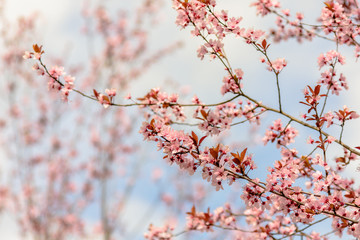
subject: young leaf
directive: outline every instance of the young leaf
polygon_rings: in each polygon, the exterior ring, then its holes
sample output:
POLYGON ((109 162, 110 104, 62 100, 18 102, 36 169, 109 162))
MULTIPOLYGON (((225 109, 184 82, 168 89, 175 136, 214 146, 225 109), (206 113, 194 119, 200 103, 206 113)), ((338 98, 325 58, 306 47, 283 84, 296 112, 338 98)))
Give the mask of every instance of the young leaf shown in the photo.
POLYGON ((214 159, 217 159, 218 158, 219 146, 220 148, 219 143, 216 148, 211 148, 209 149, 210 151, 211 156, 212 155, 214 159))
POLYGON ((201 112, 201 115, 205 118, 203 119, 207 119, 208 114, 203 110, 199 111, 201 112))
POLYGON ((345 197, 350 198, 355 198, 355 194, 354 191, 350 191, 350 192, 344 195, 345 197))
POLYGON ((218 153, 215 149, 214 151, 214 148, 210 148, 210 153, 214 159, 217 159, 218 155, 218 153))
POLYGON ((199 142, 199 145, 201 145, 201 144, 207 136, 206 135, 202 137, 199 142))
POLYGON ((267 45, 266 39, 265 38, 262 42, 262 46, 264 50, 266 49, 266 45, 267 45))
POLYGON ((191 132, 192 136, 193 141, 194 140, 196 146, 198 142, 198 137, 193 131, 191 132))
POLYGON ((99 96, 98 98, 99 94, 94 88, 93 90, 94 94, 97 99, 99 98, 99 96))
POLYGON ((33 47, 34 52, 37 53, 43 53, 42 50, 42 46, 39 47, 37 44, 34 44, 33 47))
POLYGON ((196 209, 194 205, 193 206, 191 209, 191 212, 186 212, 186 214, 190 215, 195 217, 196 215, 196 209))
POLYGON ((240 156, 240 161, 243 161, 245 157, 247 149, 246 147, 241 153, 240 156))
POLYGON ((323 3, 327 6, 325 7, 331 11, 334 11, 333 7, 333 3, 331 2, 325 2, 323 3))

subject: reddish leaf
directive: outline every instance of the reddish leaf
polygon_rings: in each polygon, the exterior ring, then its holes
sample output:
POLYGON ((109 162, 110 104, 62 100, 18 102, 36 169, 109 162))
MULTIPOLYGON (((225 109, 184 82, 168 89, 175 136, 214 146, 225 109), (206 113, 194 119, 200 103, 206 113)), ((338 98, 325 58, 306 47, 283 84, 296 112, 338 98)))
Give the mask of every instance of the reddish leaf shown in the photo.
POLYGON ((334 11, 333 7, 333 3, 331 2, 324 2, 325 6, 326 4, 326 9, 327 7, 330 11, 334 11))
POLYGON ((188 4, 188 0, 184 0, 184 2, 179 2, 184 6, 182 7, 187 8, 188 4))
POLYGON ((314 94, 314 93, 313 89, 309 86, 308 87, 309 89, 312 94, 314 94))
POLYGON ((199 142, 199 144, 200 146, 203 141, 207 136, 206 135, 202 137, 199 142))
POLYGON ((110 103, 110 100, 108 96, 103 95, 102 99, 103 97, 103 99, 106 103, 110 103))
POLYGON ((242 161, 240 157, 238 152, 236 153, 231 153, 231 154, 234 158, 232 160, 235 164, 240 165, 242 161))
POLYGON ((246 147, 241 153, 240 157, 240 161, 243 161, 245 157, 247 149, 246 147))
POLYGON ((164 102, 162 105, 163 109, 164 107, 165 109, 169 107, 171 105, 167 102, 164 102))
POLYGON ((301 103, 305 105, 310 106, 310 104, 300 101, 299 103, 301 103))
POLYGON ((219 152, 215 151, 212 147, 210 150, 210 153, 214 159, 217 159, 218 153, 219 152))
POLYGON ((336 157, 336 162, 345 163, 346 161, 347 160, 343 157, 338 157, 337 159, 336 157))
POLYGON ((191 207, 191 212, 187 212, 185 213, 192 216, 196 216, 196 210, 194 204, 192 208, 191 207))
POLYGON ((237 76, 235 75, 233 75, 233 78, 235 82, 238 82, 239 81, 237 76))
POLYGON ((348 226, 348 221, 344 219, 341 219, 342 222, 341 227, 342 228, 344 228, 348 226))
POLYGON ((208 210, 205 214, 204 212, 204 216, 199 218, 203 219, 206 223, 208 223, 212 224, 211 221, 210 208, 208 208, 208 210))
POLYGON ((198 157, 197 154, 196 156, 194 152, 190 152, 191 155, 196 159, 198 159, 198 157))
POLYGON ((306 208, 305 211, 306 213, 315 214, 315 211, 309 208, 306 208))
POLYGON ((350 192, 344 195, 345 197, 350 198, 355 198, 355 194, 354 191, 350 191, 350 192))
POLYGON ((241 163, 241 161, 237 158, 235 158, 232 160, 236 165, 240 165, 241 163))
POLYGON ((203 110, 199 111, 201 112, 201 115, 205 118, 203 119, 207 119, 208 114, 203 110))
POLYGON ((262 42, 262 46, 264 50, 266 49, 266 45, 267 45, 266 39, 265 38, 262 42))
POLYGON ((191 135, 192 133, 192 138, 197 146, 198 141, 198 137, 192 130, 191 135))
POLYGON ((201 2, 208 5, 209 3, 210 5, 210 0, 198 0, 201 2))
POLYGON ((93 90, 94 94, 97 99, 98 99, 99 94, 94 88, 93 90))
POLYGON ((42 50, 42 46, 40 46, 40 47, 36 44, 33 45, 33 50, 37 53, 43 53, 42 50))
POLYGON ((154 125, 155 121, 153 118, 150 122, 150 124, 154 129, 154 125))
POLYGON ((217 159, 218 157, 219 147, 219 143, 216 148, 211 148, 209 149, 210 151, 211 156, 212 155, 214 159, 217 159))

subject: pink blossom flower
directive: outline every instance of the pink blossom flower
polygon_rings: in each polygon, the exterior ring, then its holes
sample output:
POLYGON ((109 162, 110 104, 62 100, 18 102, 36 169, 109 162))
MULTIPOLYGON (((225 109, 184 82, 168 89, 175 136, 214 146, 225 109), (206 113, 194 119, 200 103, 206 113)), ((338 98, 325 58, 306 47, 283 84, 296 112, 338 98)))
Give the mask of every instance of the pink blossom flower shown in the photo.
POLYGON ((112 88, 110 89, 105 89, 105 93, 110 97, 112 97, 116 96, 116 89, 112 88))
POLYGON ((148 232, 144 234, 144 238, 150 240, 171 240, 173 239, 173 235, 172 232, 174 229, 174 228, 168 225, 166 225, 163 227, 156 227, 151 224, 148 229, 148 232))
POLYGON ((278 59, 272 62, 271 63, 272 68, 270 69, 271 71, 273 67, 274 69, 277 73, 281 72, 283 68, 287 66, 287 63, 285 59, 283 58, 279 59, 278 59))
POLYGON ((288 9, 282 9, 283 14, 286 16, 290 16, 290 10, 288 9))
POLYGON ((28 51, 25 51, 24 55, 23 56, 24 59, 28 59, 32 58, 32 56, 33 54, 28 51))
POLYGON ((105 109, 109 107, 111 103, 108 97, 102 94, 99 94, 98 99, 100 104, 102 104, 105 109))
POLYGON ((201 45, 198 49, 197 51, 198 53, 197 57, 198 56, 202 61, 203 59, 206 53, 207 55, 208 51, 205 46, 201 45))
POLYGON ((333 143, 336 139, 332 136, 328 136, 326 140, 326 142, 330 143, 329 144, 333 143))
POLYGON ((129 100, 131 99, 131 94, 129 92, 124 98, 124 99, 129 100))
POLYGON ((49 72, 52 77, 56 79, 60 79, 58 78, 64 74, 64 67, 55 66, 51 68, 49 72))
POLYGON ((301 21, 304 17, 305 16, 301 13, 296 13, 296 18, 301 21))

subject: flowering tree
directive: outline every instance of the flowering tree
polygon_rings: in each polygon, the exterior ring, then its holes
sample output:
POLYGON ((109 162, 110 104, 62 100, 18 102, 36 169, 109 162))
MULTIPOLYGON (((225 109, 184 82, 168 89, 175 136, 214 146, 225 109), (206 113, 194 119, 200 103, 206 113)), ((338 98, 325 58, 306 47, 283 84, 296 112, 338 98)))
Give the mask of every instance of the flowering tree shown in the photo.
MULTIPOLYGON (((66 83, 61 92, 62 96, 59 103, 57 92, 59 88, 55 82, 49 83, 48 89, 53 90, 48 93, 35 75, 29 73, 22 56, 29 42, 37 37, 37 26, 40 16, 33 14, 26 17, 21 17, 14 22, 7 18, 5 1, 1 1, 0 15, 2 59, 1 65, 2 77, 1 97, 2 113, 0 121, 2 150, 1 154, 6 161, 1 162, 0 206, 3 211, 13 216, 20 232, 19 239, 44 239, 97 238, 101 239, 130 238, 139 235, 137 228, 145 226, 142 220, 131 218, 132 211, 138 213, 134 208, 138 185, 145 184, 150 179, 137 180, 147 166, 144 156, 129 157, 139 148, 132 137, 134 116, 120 107, 113 112, 95 105, 85 106, 81 96, 71 98, 71 104, 66 105, 61 101, 66 101, 74 84, 75 77, 64 73, 63 61, 58 58, 50 59, 56 64, 50 71, 54 77, 63 76, 66 83)), ((157 49, 148 49, 148 31, 145 26, 146 21, 153 23, 159 10, 152 5, 157 2, 143 1, 136 6, 136 15, 130 15, 124 10, 114 16, 108 6, 95 2, 84 5, 83 16, 85 24, 85 35, 88 41, 97 41, 97 51, 89 52, 91 65, 86 67, 73 64, 69 71, 82 79, 82 88, 96 84, 115 87, 126 93, 129 83, 135 80, 151 66, 177 48, 179 44, 175 42, 157 49), (91 36, 96 33, 97 39, 91 36)), ((155 192, 153 201, 162 202, 166 208, 177 209, 166 189, 162 189, 161 174, 166 179, 168 174, 163 174, 155 166, 152 181, 157 184, 150 190, 155 192)), ((145 219, 150 218, 159 207, 140 206, 141 216, 145 219)), ((105 92, 112 99, 116 93, 112 88, 105 92)), ((41 75, 45 74, 37 64, 32 67, 41 75)))
MULTIPOLYGON (((177 14, 176 23, 180 28, 190 29, 192 36, 203 41, 196 54, 201 60, 208 59, 220 62, 225 71, 220 91, 224 99, 217 103, 204 103, 195 95, 190 103, 183 103, 177 94, 169 94, 157 88, 152 89, 142 97, 127 96, 125 102, 115 99, 117 92, 109 86, 104 92, 95 87, 90 94, 83 91, 70 76, 65 74, 62 67, 47 67, 44 58, 44 48, 38 44, 33 44, 33 50, 25 52, 23 58, 37 61, 34 69, 47 79, 49 88, 58 92, 60 97, 67 101, 69 95, 76 94, 100 103, 109 112, 126 107, 139 107, 148 112, 139 131, 146 141, 156 142, 157 148, 162 151, 165 161, 188 173, 189 177, 198 173, 218 191, 222 191, 228 184, 232 188, 234 183, 242 183, 242 191, 237 193, 243 201, 242 208, 230 203, 212 210, 202 211, 195 205, 186 213, 186 225, 183 231, 176 232, 171 224, 160 227, 150 226, 144 237, 148 239, 172 239, 187 232, 213 232, 225 230, 231 233, 231 239, 296 239, 329 239, 332 235, 360 237, 360 190, 356 181, 346 176, 344 172, 360 154, 360 146, 349 144, 345 138, 345 125, 360 116, 350 107, 334 108, 328 104, 331 99, 349 88, 345 73, 339 73, 340 65, 345 65, 345 59, 339 48, 352 48, 356 59, 360 56, 359 37, 359 6, 356 0, 340 0, 324 2, 317 23, 304 23, 304 13, 294 13, 288 9, 282 8, 280 2, 272 0, 256 0, 251 4, 260 16, 274 15, 276 19, 276 28, 269 30, 242 27, 242 17, 229 16, 227 11, 219 9, 215 0, 173 0, 173 8, 177 14), (272 47, 292 38, 300 42, 320 40, 333 42, 332 48, 318 55, 319 79, 304 87, 303 99, 296 102, 304 113, 300 116, 285 107, 285 103, 294 99, 285 99, 281 81, 283 70, 289 67, 286 58, 273 59, 272 47), (232 36, 243 42, 257 54, 267 70, 271 72, 274 80, 273 94, 276 105, 269 104, 246 89, 246 73, 232 62, 225 50, 227 41, 232 36), (264 164, 264 159, 257 159, 250 146, 235 148, 216 138, 244 123, 259 125, 268 118, 274 121, 263 134, 262 144, 272 144, 281 156, 269 164, 267 176, 258 177, 257 165, 264 164), (300 131, 309 132, 308 140, 296 139, 300 131), (322 230, 317 226, 323 222, 331 225, 322 230), (191 114, 186 114, 185 109, 190 109, 191 114)), ((120 47, 115 42, 110 51, 115 56, 120 47)), ((99 17, 106 23, 106 18, 99 17)))

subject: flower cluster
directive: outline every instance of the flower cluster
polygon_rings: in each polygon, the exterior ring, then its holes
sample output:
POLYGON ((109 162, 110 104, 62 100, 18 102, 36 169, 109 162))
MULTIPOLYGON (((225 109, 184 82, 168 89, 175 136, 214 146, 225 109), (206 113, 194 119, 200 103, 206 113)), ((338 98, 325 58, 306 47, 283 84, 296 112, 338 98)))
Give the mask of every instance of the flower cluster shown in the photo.
MULTIPOLYGON (((351 40, 353 36, 351 35, 355 32, 354 29, 353 23, 351 19, 353 14, 357 16, 357 12, 353 11, 347 11, 344 7, 340 2, 334 1, 336 2, 327 2, 322 10, 320 19, 322 24, 324 25, 323 30, 325 34, 336 33, 338 39, 341 44, 352 44, 351 40)), ((355 2, 350 4, 356 4, 355 2)))
POLYGON ((173 94, 169 95, 165 92, 160 92, 160 89, 154 88, 149 91, 144 97, 136 99, 144 106, 149 106, 152 111, 157 114, 157 116, 166 121, 164 124, 168 124, 172 122, 172 114, 176 120, 185 121, 186 117, 183 111, 183 107, 178 103, 178 94, 173 94), (170 109, 172 111, 167 111, 170 109))
POLYGON ((350 111, 348 107, 345 104, 343 107, 343 110, 338 110, 340 111, 335 112, 335 118, 342 124, 344 124, 345 121, 354 119, 359 118, 359 115, 354 111, 350 111))
POLYGON ((240 84, 241 79, 242 80, 244 72, 240 69, 235 69, 234 72, 236 74, 230 75, 230 74, 227 76, 223 78, 223 83, 224 83, 221 89, 221 91, 222 95, 223 95, 229 92, 231 93, 238 94, 241 88, 243 87, 241 82, 240 84))
POLYGON ((34 44, 33 47, 34 52, 25 51, 24 55, 23 56, 24 59, 34 59, 40 62, 41 68, 36 62, 33 66, 33 70, 37 71, 38 75, 43 75, 47 74, 49 78, 48 83, 48 89, 51 90, 61 91, 62 96, 64 101, 68 101, 68 97, 71 90, 72 91, 74 87, 74 82, 75 78, 70 75, 65 75, 66 73, 64 71, 64 67, 60 66, 54 66, 49 70, 47 70, 46 66, 42 64, 41 58, 44 53, 43 49, 42 51, 42 46, 38 46, 37 44, 34 44), (61 77, 63 76, 65 83, 61 83, 60 78, 61 77))
POLYGON ((255 6, 257 10, 257 14, 263 16, 267 15, 267 14, 271 13, 272 9, 275 9, 280 8, 280 4, 278 1, 274 0, 258 0, 251 3, 251 6, 255 6))
POLYGON ((201 125, 200 123, 199 125, 199 129, 205 132, 211 136, 220 134, 223 130, 228 129, 230 129, 231 124, 233 119, 237 117, 241 117, 242 115, 242 110, 239 108, 237 108, 236 104, 232 103, 228 103, 226 104, 217 106, 215 110, 211 111, 211 110, 206 111, 204 110, 200 110, 201 116, 194 116, 202 121, 201 125))
POLYGON ((226 204, 225 208, 223 207, 216 208, 212 214, 209 208, 207 212, 197 212, 195 206, 192 207, 191 212, 187 212, 187 221, 186 225, 188 230, 209 231, 213 231, 213 225, 217 225, 226 228, 232 229, 236 229, 236 219, 232 214, 230 205, 226 204))
POLYGON ((336 75, 335 66, 337 62, 338 62, 343 65, 345 64, 345 59, 340 53, 333 50, 330 51, 325 54, 327 55, 321 54, 318 59, 318 64, 320 69, 325 66, 329 66, 329 69, 321 73, 321 77, 318 82, 318 84, 320 84, 324 85, 331 90, 333 94, 339 95, 339 92, 343 89, 348 89, 348 85, 345 76, 341 73, 337 81, 335 80, 336 75))
POLYGON ((33 47, 34 52, 25 51, 24 55, 23 56, 24 59, 31 59, 40 60, 42 55, 43 53, 44 55, 44 51, 42 50, 42 46, 38 46, 37 44, 34 44, 33 47))
POLYGON ((238 123, 233 123, 234 119, 240 118, 244 117, 246 119, 241 122, 247 121, 251 123, 260 124, 260 116, 264 109, 259 109, 261 110, 256 112, 257 106, 248 101, 247 104, 243 104, 243 101, 239 100, 238 104, 231 102, 225 104, 217 105, 214 110, 201 106, 197 108, 193 117, 202 121, 198 126, 200 130, 211 136, 218 135, 225 130, 229 130, 232 125, 238 123))
POLYGON ((277 74, 279 74, 283 69, 283 68, 287 66, 287 61, 283 58, 279 58, 281 59, 276 59, 276 60, 271 62, 267 62, 268 66, 269 64, 268 69, 269 71, 273 71, 277 74))
POLYGON ((105 91, 106 95, 99 93, 94 89, 93 91, 96 99, 98 100, 100 104, 102 104, 104 108, 108 108, 109 106, 113 104, 113 99, 116 95, 116 89, 112 89, 114 88, 110 89, 106 89, 105 91))
POLYGON ((286 146, 293 142, 294 142, 294 138, 298 135, 298 131, 294 128, 289 125, 285 127, 282 126, 281 119, 279 119, 273 122, 273 126, 270 126, 268 130, 266 130, 265 137, 264 135, 263 141, 265 145, 270 141, 273 142, 276 140, 277 145, 278 149, 281 146, 286 146))
POLYGON ((144 122, 139 132, 143 135, 145 140, 155 141, 158 142, 158 146, 159 150, 162 149, 165 154, 165 158, 169 161, 170 164, 176 163, 182 169, 192 175, 196 170, 198 166, 194 161, 191 155, 196 148, 194 141, 190 136, 182 131, 178 131, 173 129, 162 120, 156 121, 153 119, 150 123, 144 122))
POLYGON ((148 232, 144 234, 145 239, 152 240, 169 240, 173 239, 173 235, 171 232, 173 231, 173 227, 166 225, 163 227, 156 227, 152 225, 150 225, 148 229, 148 232))
POLYGON ((217 5, 215 0, 207 1, 192 0, 188 1, 173 0, 173 8, 178 12, 176 24, 183 28, 187 28, 191 24, 194 28, 191 33, 196 36, 201 36, 207 39, 205 44, 199 47, 198 51, 198 58, 203 59, 205 54, 210 54, 210 57, 213 59, 219 56, 224 57, 223 45, 224 46, 223 40, 226 34, 234 34, 235 36, 243 38, 248 44, 253 44, 259 40, 264 34, 264 32, 260 30, 255 30, 251 28, 247 29, 238 26, 243 18, 229 17, 227 11, 214 12, 209 8, 213 8, 217 5))
POLYGON ((149 122, 144 122, 139 132, 143 135, 145 140, 153 141, 157 142, 158 149, 163 151, 165 155, 164 158, 171 164, 176 163, 183 171, 187 171, 191 176, 200 166, 202 169, 202 175, 204 179, 211 182, 214 187, 218 190, 223 189, 222 182, 227 180, 231 185, 239 176, 236 174, 247 175, 249 171, 255 169, 256 167, 252 159, 252 155, 246 155, 246 148, 241 154, 230 152, 229 147, 221 144, 219 144, 215 147, 200 149, 200 146, 206 137, 206 135, 199 139, 199 138, 193 131, 190 135, 180 131, 172 129, 169 125, 165 125, 163 121, 153 119, 149 122))

